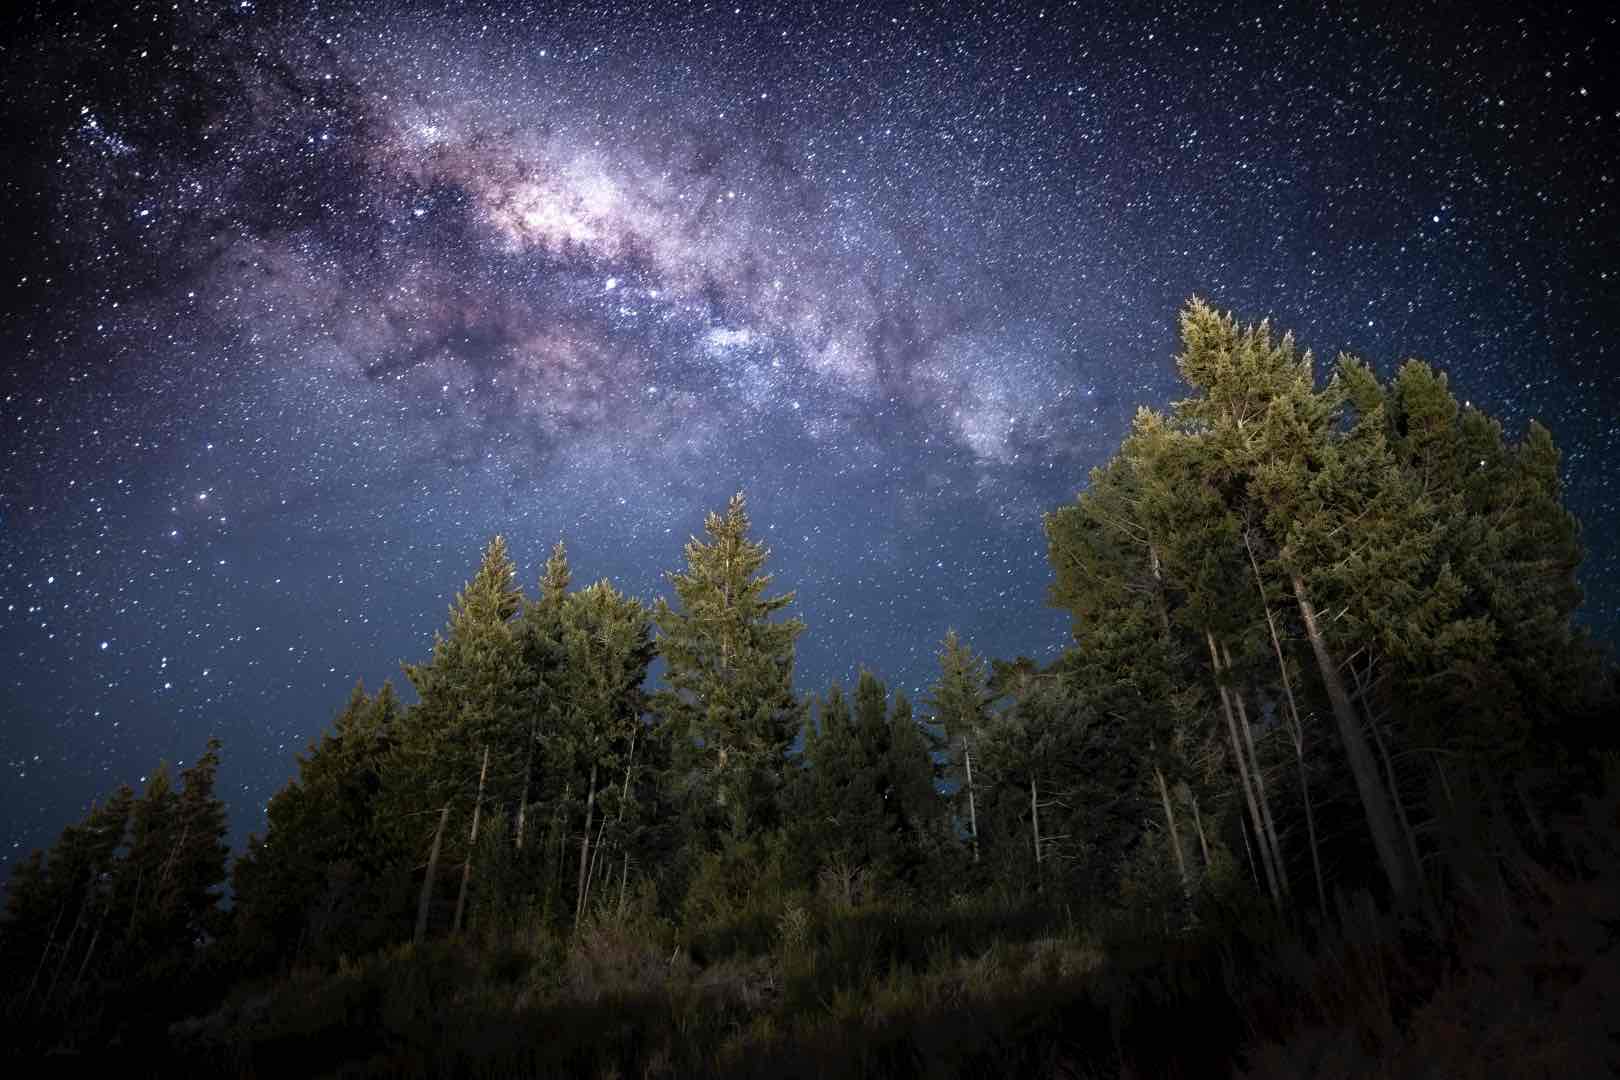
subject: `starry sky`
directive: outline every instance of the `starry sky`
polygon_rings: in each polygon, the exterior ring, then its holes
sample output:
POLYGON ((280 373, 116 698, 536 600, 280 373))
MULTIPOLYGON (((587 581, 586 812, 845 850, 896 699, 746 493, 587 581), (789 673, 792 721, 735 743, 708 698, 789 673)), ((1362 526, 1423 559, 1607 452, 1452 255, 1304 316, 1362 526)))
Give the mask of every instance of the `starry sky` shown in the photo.
POLYGON ((24 6, 1 36, 4 214, 0 233, 0 861, 47 842, 96 795, 224 739, 221 785, 240 839, 360 676, 373 687, 425 652, 489 535, 505 533, 529 588, 551 543, 566 539, 579 583, 603 576, 650 600, 707 512, 743 488, 780 588, 797 590, 800 689, 818 690, 866 665, 908 691, 926 686, 948 626, 988 654, 1051 656, 1068 639, 1065 619, 1042 605, 1048 574, 1040 523, 1118 443, 1136 407, 1180 397, 1173 364, 1176 310, 1194 292, 1246 318, 1271 316, 1326 358, 1348 349, 1384 368, 1416 355, 1449 370, 1454 388, 1518 430, 1540 417, 1564 448, 1569 501, 1586 523, 1586 623, 1613 641, 1620 607, 1619 109, 1610 89, 1617 20, 1555 8, 1373 5, 1164 5, 306 4, 181 2, 24 6))

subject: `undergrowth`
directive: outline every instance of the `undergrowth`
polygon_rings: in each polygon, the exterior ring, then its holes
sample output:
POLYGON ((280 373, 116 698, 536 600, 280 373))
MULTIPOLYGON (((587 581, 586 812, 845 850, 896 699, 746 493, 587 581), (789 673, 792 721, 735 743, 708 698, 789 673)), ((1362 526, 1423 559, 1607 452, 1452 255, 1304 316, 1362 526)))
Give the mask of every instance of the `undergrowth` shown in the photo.
POLYGON ((1550 825, 1533 851, 1502 827, 1487 829, 1467 856, 1450 857, 1431 874, 1437 896, 1429 913, 1392 914, 1364 893, 1338 896, 1329 917, 1285 921, 1237 892, 1188 904, 1174 895, 1081 913, 1033 900, 1021 905, 965 900, 930 909, 869 898, 850 903, 847 891, 751 890, 733 912, 714 904, 683 928, 660 916, 650 889, 620 908, 603 907, 566 935, 515 920, 455 939, 409 945, 237 991, 217 1012, 174 1028, 175 1049, 194 1071, 240 1076, 601 1077, 771 1076, 1336 1077, 1387 1076, 1504 1077, 1605 1075, 1620 1069, 1620 963, 1615 950, 1620 872, 1620 782, 1550 825))

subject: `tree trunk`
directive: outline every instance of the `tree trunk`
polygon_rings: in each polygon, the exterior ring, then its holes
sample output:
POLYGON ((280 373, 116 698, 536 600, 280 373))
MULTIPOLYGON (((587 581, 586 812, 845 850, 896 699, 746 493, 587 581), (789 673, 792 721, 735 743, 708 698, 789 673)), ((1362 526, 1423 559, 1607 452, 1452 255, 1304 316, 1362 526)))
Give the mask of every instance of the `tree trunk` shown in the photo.
POLYGON ((1297 573, 1292 576, 1292 586, 1308 638, 1333 710, 1339 732, 1381 863, 1397 900, 1406 901, 1412 894, 1412 872, 1402 851, 1388 794, 1384 789, 1364 733, 1353 710, 1337 667, 1330 654, 1303 579, 1297 573))
POLYGON ((1260 886, 1259 875, 1256 868, 1252 845, 1249 839, 1248 828, 1240 812, 1239 817, 1240 834, 1243 840, 1248 863, 1251 870, 1251 877, 1257 890, 1260 886))
POLYGON ((587 883, 585 892, 584 905, 588 907, 592 890, 599 865, 606 866, 602 859, 605 848, 603 839, 608 821, 606 812, 597 827, 596 841, 590 855, 590 864, 586 879, 587 883))
POLYGON ((462 928, 466 902, 469 890, 472 860, 475 852, 489 758, 489 747, 485 744, 477 797, 470 832, 469 848, 467 852, 454 915, 452 933, 459 934, 462 928))
POLYGON ((1383 764, 1391 796, 1406 845, 1407 853, 1411 861, 1410 865, 1417 870, 1416 879, 1426 903, 1428 899, 1428 884, 1421 872, 1422 863, 1415 839, 1415 834, 1406 811, 1391 758, 1381 734, 1380 725, 1364 695, 1361 702, 1383 764))
POLYGON ((429 913, 443 834, 447 823, 450 807, 448 802, 442 809, 440 819, 435 832, 419 900, 417 917, 413 941, 419 943, 425 938, 429 913))
POLYGON ((1041 848, 1036 780, 1032 775, 1030 784, 1031 790, 1032 830, 1035 861, 1035 871, 1038 882, 1040 878, 1041 848))
MULTIPOLYGON (((1287 875, 1286 863, 1282 854, 1261 766, 1252 736, 1252 728, 1247 717, 1245 700, 1242 694, 1234 690, 1230 692, 1237 707, 1239 723, 1248 755, 1260 807, 1266 842, 1270 850, 1281 890, 1285 897, 1291 898, 1291 891, 1287 875)), ((1222 650, 1226 669, 1229 673, 1233 667, 1229 651, 1223 643, 1222 650)))
POLYGON ((976 863, 979 859, 979 850, 976 820, 976 808, 971 763, 971 754, 967 736, 963 734, 964 757, 968 786, 970 813, 970 835, 972 840, 973 858, 976 863))
POLYGON ((69 991, 69 995, 76 991, 80 985, 94 953, 106 921, 107 909, 107 903, 103 902, 100 916, 97 921, 96 927, 79 967, 72 985, 69 991))
POLYGON ((1264 608, 1270 636, 1278 664, 1290 720, 1290 737, 1295 749, 1315 882, 1321 915, 1325 921, 1328 913, 1325 895, 1325 884, 1320 860, 1319 845, 1315 824, 1313 803, 1310 795, 1305 757, 1303 728, 1275 621, 1264 587, 1264 583, 1248 532, 1245 530, 1244 539, 1264 608))
POLYGON ((1168 787, 1162 771, 1155 763, 1154 772, 1157 783, 1167 824, 1167 828, 1171 846, 1184 892, 1190 899, 1191 893, 1191 884, 1185 858, 1180 841, 1168 787))
POLYGON ((1164 595, 1162 565, 1156 548, 1149 544, 1150 566, 1156 585, 1154 592, 1154 597, 1162 631, 1167 641, 1171 635, 1171 627, 1164 595))
POLYGON ((94 872, 92 872, 74 922, 63 948, 43 1001, 47 1006, 54 996, 55 990, 66 965, 74 943, 81 928, 93 894, 94 872))
POLYGON ((1238 767, 1239 778, 1256 836, 1260 843, 1260 861, 1264 869, 1268 888, 1275 905, 1281 907, 1282 901, 1276 873, 1264 835, 1261 814, 1249 776, 1248 768, 1229 693, 1222 679, 1223 668, 1218 647, 1212 632, 1206 628, 1206 636, 1231 744, 1238 767))
POLYGON ((1205 871, 1208 872, 1211 866, 1211 858, 1205 831, 1202 825, 1200 808, 1197 796, 1189 791, 1190 801, 1194 817, 1195 827, 1199 840, 1205 871))
POLYGON ((590 844, 590 832, 593 821, 598 769, 597 763, 593 762, 588 792, 586 818, 581 840, 576 908, 576 926, 583 917, 587 891, 587 881, 588 859, 590 844))
POLYGON ((531 788, 533 751, 538 721, 531 721, 531 731, 526 753, 524 781, 522 795, 516 817, 516 829, 515 848, 522 851, 525 841, 526 812, 531 788))
POLYGON ((144 873, 145 867, 144 863, 137 870, 137 886, 131 904, 130 918, 125 931, 126 941, 131 940, 133 937, 140 908, 139 904, 144 884, 144 873))
POLYGON ((59 905, 57 918, 53 921, 52 929, 42 950, 32 978, 23 1000, 24 1004, 29 1001, 42 973, 51 949, 54 945, 56 933, 62 920, 65 916, 66 905, 59 905))

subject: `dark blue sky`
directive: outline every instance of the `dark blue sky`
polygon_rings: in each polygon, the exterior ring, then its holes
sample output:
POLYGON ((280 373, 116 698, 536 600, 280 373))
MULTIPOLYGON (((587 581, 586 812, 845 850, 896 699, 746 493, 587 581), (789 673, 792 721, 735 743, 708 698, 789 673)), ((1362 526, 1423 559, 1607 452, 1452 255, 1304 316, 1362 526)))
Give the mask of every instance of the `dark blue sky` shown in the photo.
POLYGON ((1117 443, 1137 406, 1174 400, 1174 315, 1189 294, 1293 330, 1325 360, 1347 349, 1386 369, 1409 355, 1429 360, 1514 432, 1540 417, 1564 448, 1569 500, 1587 526, 1587 620, 1612 641, 1620 607, 1620 383, 1614 372, 1620 317, 1620 111, 1607 93, 1617 24, 1554 9, 1496 16, 1463 4, 1386 18, 1365 5, 1246 5, 1216 16, 1190 6, 849 6, 663 5, 509 11, 510 6, 244 4, 39 5, 0 37, 6 83, 0 465, 0 858, 44 844, 96 795, 224 738, 222 781, 239 834, 261 825, 263 804, 360 675, 374 686, 423 654, 490 534, 505 533, 530 587, 552 542, 566 539, 580 582, 604 576, 650 600, 707 512, 743 488, 781 588, 798 590, 801 690, 818 690, 865 664, 912 692, 926 685, 948 626, 990 655, 1053 654, 1068 630, 1047 608, 1042 513, 1069 499, 1117 443))

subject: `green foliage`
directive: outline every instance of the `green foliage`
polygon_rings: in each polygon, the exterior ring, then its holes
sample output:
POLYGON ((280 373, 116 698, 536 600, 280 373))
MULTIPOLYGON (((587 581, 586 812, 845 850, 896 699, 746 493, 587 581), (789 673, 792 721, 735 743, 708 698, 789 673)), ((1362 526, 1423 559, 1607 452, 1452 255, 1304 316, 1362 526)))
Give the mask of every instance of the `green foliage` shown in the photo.
POLYGON ((654 654, 649 613, 639 601, 620 593, 605 579, 569 596, 561 608, 559 633, 564 659, 547 683, 556 724, 549 734, 547 758, 554 768, 571 767, 576 775, 596 766, 615 773, 627 765, 633 740, 642 732, 643 685, 654 654))
POLYGON ((380 812, 383 774, 393 750, 404 709, 388 683, 372 698, 358 682, 330 729, 298 759, 299 774, 269 801, 264 839, 250 837, 247 849, 234 865, 235 931, 242 962, 252 969, 301 961, 327 964, 341 954, 365 951, 397 938, 403 924, 404 885, 398 863, 409 854, 398 851, 380 812))
POLYGON ((679 780, 695 837, 706 838, 722 827, 739 840, 773 824, 786 751, 794 736, 799 713, 792 683, 796 639, 805 627, 797 620, 772 618, 793 601, 793 594, 768 596, 772 578, 761 572, 769 550, 748 537, 750 523, 742 494, 732 497, 724 516, 710 512, 705 523, 707 542, 693 537, 685 547, 687 569, 668 575, 677 601, 672 605, 660 597, 654 609, 667 687, 654 696, 654 710, 673 731, 679 780))
POLYGON ((870 671, 862 670, 857 684, 855 712, 852 716, 836 683, 821 703, 819 728, 806 723, 803 759, 792 793, 793 818, 790 833, 800 860, 800 873, 807 879, 829 872, 844 875, 860 874, 864 890, 888 891, 917 885, 925 858, 942 842, 941 828, 944 803, 935 791, 931 743, 913 717, 910 701, 897 693, 891 710, 886 686, 870 671))
POLYGON ((116 1037, 145 1039, 184 1010, 197 1007, 215 984, 202 947, 213 942, 224 929, 220 903, 227 859, 225 810, 214 790, 220 742, 210 739, 203 755, 180 773, 178 789, 166 764, 155 770, 140 797, 126 786, 67 829, 48 852, 37 852, 17 869, 8 888, 6 919, 0 923, 0 957, 13 977, 0 998, 10 1053, 26 1053, 53 1045, 69 1048, 96 1045, 116 1037))
POLYGON ((453 863, 465 857, 484 750, 490 750, 490 768, 484 794, 493 801, 516 801, 522 789, 536 688, 532 671, 526 664, 513 616, 522 608, 522 598, 503 538, 492 539, 476 572, 451 607, 447 629, 436 635, 431 658, 425 663, 405 665, 404 670, 421 700, 403 716, 384 774, 385 818, 403 847, 424 855, 441 806, 452 807, 442 858, 453 863))

